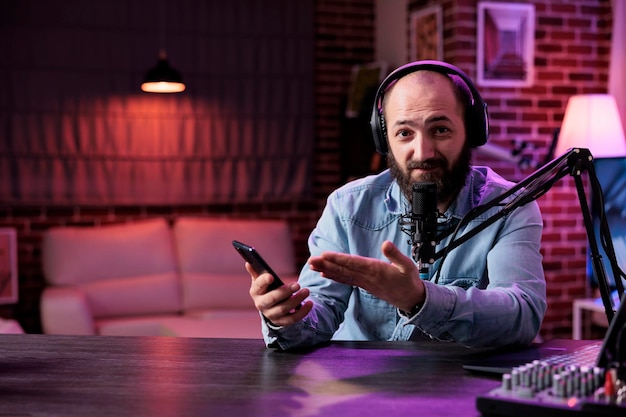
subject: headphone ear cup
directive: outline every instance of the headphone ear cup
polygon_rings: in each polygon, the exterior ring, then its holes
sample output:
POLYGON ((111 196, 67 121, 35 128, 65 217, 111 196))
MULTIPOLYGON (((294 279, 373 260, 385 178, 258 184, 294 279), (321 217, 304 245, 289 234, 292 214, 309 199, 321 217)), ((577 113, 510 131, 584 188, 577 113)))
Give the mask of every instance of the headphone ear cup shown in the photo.
POLYGON ((386 123, 384 115, 381 113, 379 117, 380 127, 379 141, 379 145, 380 153, 384 155, 388 154, 388 141, 386 123))
POLYGON ((488 141, 490 130, 488 111, 488 107, 486 103, 482 101, 482 113, 481 118, 482 116, 483 123, 481 127, 481 132, 485 134, 482 138, 482 143, 480 143, 476 146, 481 146, 485 144, 488 141))
POLYGON ((472 134, 471 138, 473 139, 469 146, 473 147, 478 147, 483 145, 487 142, 489 134, 489 122, 488 117, 487 104, 480 100, 472 109, 471 113, 466 121, 466 126, 467 134, 472 134))
POLYGON ((386 155, 388 150, 387 143, 387 135, 386 126, 385 122, 384 117, 375 104, 371 117, 370 122, 370 126, 375 146, 377 152, 383 155, 386 155))

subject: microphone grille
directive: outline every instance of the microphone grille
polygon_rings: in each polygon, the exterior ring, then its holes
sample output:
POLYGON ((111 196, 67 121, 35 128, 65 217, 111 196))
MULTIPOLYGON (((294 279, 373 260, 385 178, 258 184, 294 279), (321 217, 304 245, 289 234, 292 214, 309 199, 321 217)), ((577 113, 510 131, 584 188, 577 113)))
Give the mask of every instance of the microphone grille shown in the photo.
POLYGON ((429 215, 437 211, 437 191, 436 184, 432 182, 417 182, 412 185, 412 211, 413 215, 429 215))

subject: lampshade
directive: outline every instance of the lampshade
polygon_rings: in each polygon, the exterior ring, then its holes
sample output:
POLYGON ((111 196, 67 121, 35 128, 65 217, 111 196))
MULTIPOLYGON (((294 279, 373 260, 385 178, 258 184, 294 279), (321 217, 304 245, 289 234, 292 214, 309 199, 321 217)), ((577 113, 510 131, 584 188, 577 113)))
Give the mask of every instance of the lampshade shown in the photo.
POLYGON ((571 97, 568 102, 554 155, 561 155, 571 148, 588 148, 594 158, 622 157, 626 155, 626 140, 616 102, 613 96, 606 94, 591 94, 587 95, 576 95, 571 97))
POLYGON ((144 81, 141 86, 142 91, 156 93, 175 93, 184 91, 186 87, 179 72, 170 66, 165 51, 161 49, 156 66, 148 71, 144 77, 144 81))

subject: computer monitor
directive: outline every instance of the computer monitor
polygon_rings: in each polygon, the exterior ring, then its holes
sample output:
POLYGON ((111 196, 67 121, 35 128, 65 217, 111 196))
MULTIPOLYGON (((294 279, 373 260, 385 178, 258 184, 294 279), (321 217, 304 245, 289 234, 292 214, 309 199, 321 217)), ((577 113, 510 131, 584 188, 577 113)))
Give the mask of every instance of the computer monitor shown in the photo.
MULTIPOLYGON (((622 270, 626 272, 626 157, 617 158, 594 158, 594 167, 602 190, 604 203, 604 211, 606 215, 614 248, 615 256, 618 264, 622 270)), ((592 216, 595 236, 598 243, 599 250, 611 290, 615 290, 615 278, 607 255, 601 244, 600 233, 600 215, 594 203, 592 206, 592 216)), ((592 288, 598 288, 598 281, 593 271, 591 257, 587 256, 587 275, 592 288)), ((592 195, 591 199, 597 199, 596 195, 592 195)))

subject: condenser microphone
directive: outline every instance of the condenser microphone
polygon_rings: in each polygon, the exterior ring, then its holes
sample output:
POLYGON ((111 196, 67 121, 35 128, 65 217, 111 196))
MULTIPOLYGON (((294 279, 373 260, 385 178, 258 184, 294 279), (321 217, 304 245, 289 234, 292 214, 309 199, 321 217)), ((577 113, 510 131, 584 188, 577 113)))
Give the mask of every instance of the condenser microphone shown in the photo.
POLYGON ((429 279, 429 271, 434 261, 436 245, 437 220, 439 215, 437 208, 437 191, 436 184, 431 182, 419 182, 413 184, 412 189, 411 235, 412 253, 413 258, 417 263, 421 278, 425 279, 429 279))

